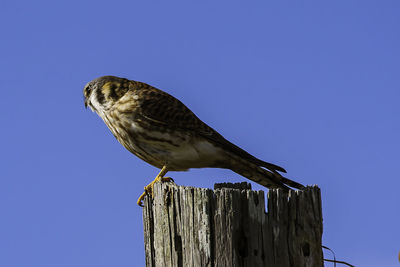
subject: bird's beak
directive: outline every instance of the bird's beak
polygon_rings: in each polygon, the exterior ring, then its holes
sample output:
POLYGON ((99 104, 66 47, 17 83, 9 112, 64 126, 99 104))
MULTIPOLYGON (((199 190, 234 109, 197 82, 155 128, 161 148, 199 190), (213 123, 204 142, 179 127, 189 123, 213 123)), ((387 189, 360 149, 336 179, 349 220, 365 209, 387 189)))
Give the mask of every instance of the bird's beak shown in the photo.
POLYGON ((84 103, 86 110, 88 106, 87 100, 85 97, 84 103))

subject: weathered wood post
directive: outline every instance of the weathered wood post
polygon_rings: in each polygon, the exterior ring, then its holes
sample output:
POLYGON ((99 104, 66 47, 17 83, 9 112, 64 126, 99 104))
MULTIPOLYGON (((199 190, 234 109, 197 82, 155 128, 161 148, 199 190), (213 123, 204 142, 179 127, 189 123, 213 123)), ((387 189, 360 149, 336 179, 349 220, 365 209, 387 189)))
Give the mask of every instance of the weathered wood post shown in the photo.
POLYGON ((252 191, 249 184, 245 183, 237 184, 216 184, 214 191, 209 189, 177 186, 171 183, 157 183, 154 187, 154 199, 146 197, 143 210, 146 263, 146 267, 177 266, 208 266, 213 267, 238 266, 299 267, 323 266, 322 240, 322 216, 320 191, 317 186, 307 188, 303 191, 291 191, 287 193, 279 189, 269 190, 268 197, 267 211, 265 211, 264 191, 252 191))

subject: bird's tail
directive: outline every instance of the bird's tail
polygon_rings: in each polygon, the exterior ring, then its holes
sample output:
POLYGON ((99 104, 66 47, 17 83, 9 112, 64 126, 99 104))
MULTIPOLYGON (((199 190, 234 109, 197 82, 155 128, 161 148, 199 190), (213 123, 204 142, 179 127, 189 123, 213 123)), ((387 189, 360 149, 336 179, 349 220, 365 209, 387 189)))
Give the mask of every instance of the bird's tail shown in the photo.
POLYGON ((230 164, 230 169, 239 174, 259 184, 268 188, 282 188, 288 190, 290 189, 290 187, 298 189, 304 189, 303 185, 292 180, 282 176, 278 172, 273 169, 271 170, 266 169, 256 164, 240 158, 232 159, 232 164, 230 164))

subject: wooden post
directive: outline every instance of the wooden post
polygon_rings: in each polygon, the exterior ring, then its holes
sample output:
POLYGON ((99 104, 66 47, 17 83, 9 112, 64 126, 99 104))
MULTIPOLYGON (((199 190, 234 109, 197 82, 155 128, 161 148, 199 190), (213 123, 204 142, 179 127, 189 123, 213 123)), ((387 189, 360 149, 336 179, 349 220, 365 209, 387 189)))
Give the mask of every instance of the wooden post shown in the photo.
POLYGON ((279 267, 299 266, 304 267, 323 266, 322 241, 322 218, 320 189, 316 186, 308 187, 303 191, 291 191, 287 193, 280 189, 269 190, 267 212, 265 210, 264 191, 252 191, 250 185, 246 183, 236 184, 215 184, 215 190, 180 186, 170 183, 157 183, 154 187, 154 199, 146 196, 143 209, 146 267, 177 266, 191 266, 195 267, 202 266, 243 266, 254 267, 258 266, 279 267))

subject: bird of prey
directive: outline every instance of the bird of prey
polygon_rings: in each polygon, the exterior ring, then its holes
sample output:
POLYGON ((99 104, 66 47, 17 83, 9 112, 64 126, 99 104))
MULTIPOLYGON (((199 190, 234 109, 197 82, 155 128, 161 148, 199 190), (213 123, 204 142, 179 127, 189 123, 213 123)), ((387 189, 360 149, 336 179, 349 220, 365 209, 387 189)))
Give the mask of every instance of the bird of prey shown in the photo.
POLYGON ((258 159, 227 140, 221 135, 202 121, 188 108, 179 100, 167 93, 145 83, 112 76, 102 76, 87 83, 83 90, 85 106, 90 108, 100 116, 116 138, 126 149, 146 162, 162 170, 151 183, 145 187, 145 191, 139 198, 137 203, 142 206, 142 200, 146 194, 152 194, 153 184, 158 181, 170 181, 171 179, 163 176, 169 171, 185 171, 191 168, 222 168, 229 169, 255 182, 268 188, 283 188, 287 190, 291 187, 303 189, 303 185, 282 176, 279 172, 287 172, 281 167, 258 159))

